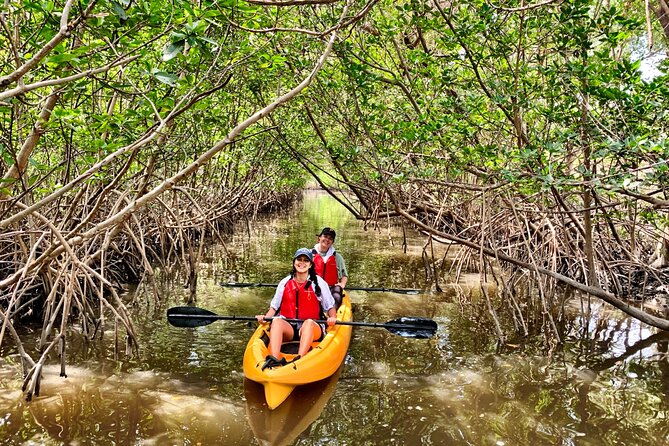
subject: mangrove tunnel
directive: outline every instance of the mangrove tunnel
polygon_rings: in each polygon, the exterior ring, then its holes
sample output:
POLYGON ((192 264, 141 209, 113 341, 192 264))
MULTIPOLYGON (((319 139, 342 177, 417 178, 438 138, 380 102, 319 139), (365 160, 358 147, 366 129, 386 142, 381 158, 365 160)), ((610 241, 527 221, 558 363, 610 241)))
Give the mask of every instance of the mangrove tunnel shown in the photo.
POLYGON ((158 273, 181 267, 189 304, 197 303, 202 264, 209 245, 223 246, 222 256, 234 256, 229 240, 261 219, 280 216, 303 201, 304 189, 318 188, 366 230, 377 232, 400 228, 391 241, 397 253, 407 253, 409 233, 420 236, 420 270, 431 299, 473 273, 498 350, 538 337, 547 351, 563 346, 565 303, 579 298, 581 317, 588 318, 595 304, 617 309, 658 334, 669 330, 669 87, 666 56, 669 40, 669 7, 666 0, 493 1, 403 0, 206 0, 195 2, 152 0, 58 0, 46 2, 6 1, 0 11, 0 345, 20 363, 23 399, 39 396, 43 369, 57 364, 61 377, 68 375, 68 348, 73 338, 98 343, 106 333, 114 338, 113 358, 141 358, 143 346, 130 306, 140 303, 166 304, 158 273))

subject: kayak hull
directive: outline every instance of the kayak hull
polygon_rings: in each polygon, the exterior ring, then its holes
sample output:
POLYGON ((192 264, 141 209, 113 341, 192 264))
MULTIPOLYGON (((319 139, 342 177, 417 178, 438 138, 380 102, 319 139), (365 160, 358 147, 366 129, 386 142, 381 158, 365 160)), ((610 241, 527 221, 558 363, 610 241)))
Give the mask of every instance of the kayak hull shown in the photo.
MULTIPOLYGON (((269 368, 261 370, 268 354, 269 324, 260 324, 250 339, 245 350, 243 363, 244 377, 263 385, 265 392, 265 398, 270 409, 278 407, 291 393, 296 386, 302 385, 322 380, 331 376, 337 371, 344 360, 349 346, 352 330, 351 326, 337 324, 329 328, 325 337, 321 342, 312 343, 312 349, 305 356, 294 362, 282 367, 269 368)), ((351 302, 346 292, 337 313, 337 320, 348 322, 352 320, 351 302)), ((291 361, 296 355, 296 351, 283 353, 286 360, 291 361)))

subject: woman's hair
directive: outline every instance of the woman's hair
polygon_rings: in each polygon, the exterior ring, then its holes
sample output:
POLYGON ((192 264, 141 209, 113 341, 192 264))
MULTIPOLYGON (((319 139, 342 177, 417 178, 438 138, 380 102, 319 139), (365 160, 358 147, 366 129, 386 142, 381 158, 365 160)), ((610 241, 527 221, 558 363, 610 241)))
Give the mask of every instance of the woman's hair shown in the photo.
POLYGON ((316 295, 320 297, 321 295, 321 291, 320 287, 318 283, 317 276, 315 270, 315 266, 313 262, 312 263, 309 269, 309 273, 310 281, 314 284, 316 293, 316 295))
MULTIPOLYGON (((309 276, 309 280, 305 284, 304 289, 306 290, 313 282, 315 289, 316 295, 320 297, 321 295, 321 289, 318 282, 317 277, 315 270, 315 266, 312 261, 308 272, 309 276)), ((297 272, 293 263, 292 270, 290 274, 291 278, 294 278, 296 273, 297 272)))

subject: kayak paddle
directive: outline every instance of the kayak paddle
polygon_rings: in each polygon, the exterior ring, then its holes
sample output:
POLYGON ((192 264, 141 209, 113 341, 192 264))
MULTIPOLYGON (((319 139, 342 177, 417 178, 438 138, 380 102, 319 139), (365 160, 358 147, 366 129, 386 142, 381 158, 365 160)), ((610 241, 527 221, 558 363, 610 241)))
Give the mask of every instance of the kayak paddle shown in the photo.
MULTIPOLYGON (((336 325, 343 325, 384 328, 393 333, 404 337, 413 338, 429 338, 434 335, 438 327, 436 322, 430 319, 418 317, 402 317, 383 323, 361 322, 349 321, 337 321, 336 325)), ((181 306, 168 309, 167 314, 168 323, 176 327, 183 327, 190 328, 208 325, 218 320, 229 320, 258 321, 254 316, 238 316, 234 315, 230 316, 219 315, 208 310, 196 307, 188 306, 181 306)), ((284 319, 288 322, 305 322, 301 319, 284 319)), ((314 320, 318 323, 326 323, 326 320, 314 320)), ((272 317, 264 320, 271 321, 272 317)))
MULTIPOLYGON (((346 286, 345 290, 377 292, 387 292, 411 295, 425 293, 425 290, 416 289, 394 288, 372 287, 364 287, 346 286)), ((255 287, 271 287, 276 288, 278 284, 264 283, 223 282, 219 285, 223 287, 236 287, 240 288, 255 287)))

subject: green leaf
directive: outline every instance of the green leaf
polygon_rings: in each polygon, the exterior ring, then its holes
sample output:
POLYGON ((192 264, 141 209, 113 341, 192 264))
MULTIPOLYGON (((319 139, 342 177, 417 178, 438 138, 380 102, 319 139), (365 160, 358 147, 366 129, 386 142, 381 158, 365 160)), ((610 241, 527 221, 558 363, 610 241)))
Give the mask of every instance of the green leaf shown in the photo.
POLYGON ((161 82, 166 84, 170 86, 176 86, 178 82, 178 77, 174 74, 163 71, 157 70, 152 71, 153 76, 161 82))
POLYGON ((128 17, 126 12, 122 5, 117 1, 116 0, 112 0, 112 8, 113 10, 119 18, 121 22, 123 22, 127 21, 128 17))
POLYGON ((189 34, 199 34, 203 33, 206 29, 207 23, 204 21, 198 21, 200 20, 196 21, 191 24, 186 24, 185 28, 189 34))
POLYGON ((202 41, 206 42, 210 44, 216 48, 219 46, 218 42, 215 41, 206 37, 200 37, 199 40, 202 41))
POLYGON ((284 63, 287 59, 286 57, 278 55, 273 55, 271 58, 271 63, 276 65, 280 65, 284 63))
POLYGON ((184 49, 185 43, 184 39, 179 41, 173 42, 166 46, 163 52, 162 61, 168 61, 176 57, 184 49))
POLYGON ((49 63, 60 64, 72 61, 75 62, 79 62, 79 60, 75 55, 67 53, 63 54, 58 54, 51 57, 47 58, 46 62, 49 63))

